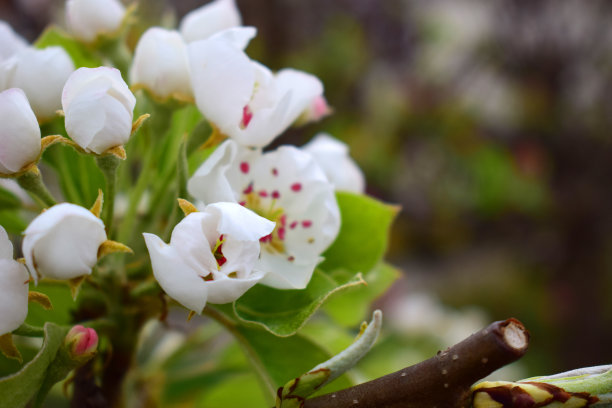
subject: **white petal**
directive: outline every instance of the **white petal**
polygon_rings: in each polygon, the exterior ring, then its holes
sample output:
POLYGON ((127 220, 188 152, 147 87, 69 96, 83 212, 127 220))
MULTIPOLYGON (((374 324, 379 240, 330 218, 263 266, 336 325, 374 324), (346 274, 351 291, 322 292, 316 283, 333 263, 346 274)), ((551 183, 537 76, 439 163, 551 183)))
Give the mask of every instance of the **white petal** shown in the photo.
POLYGON ((208 286, 208 302, 216 304, 222 304, 232 302, 240 297, 249 289, 257 283, 263 278, 263 272, 252 273, 248 278, 243 279, 229 278, 224 275, 219 273, 215 274, 214 280, 206 282, 208 286))
POLYGON ((271 233, 276 224, 258 215, 252 211, 238 204, 229 202, 218 202, 207 206, 204 212, 213 214, 219 219, 217 230, 219 234, 229 235, 234 239, 242 241, 251 241, 258 242, 259 239, 271 233))
POLYGON ((216 0, 188 13, 182 20, 180 26, 181 33, 187 42, 192 42, 198 40, 205 39, 217 32, 233 27, 241 26, 241 17, 234 0, 216 0))
POLYGON ((220 40, 228 42, 238 49, 243 50, 247 47, 251 40, 255 37, 257 33, 257 29, 254 27, 234 27, 219 32, 215 34, 210 37, 211 40, 220 40))
POLYGON ((291 92, 291 99, 285 120, 282 126, 283 130, 290 126, 302 113, 308 109, 315 99, 323 94, 323 86, 321 82, 316 76, 300 71, 292 69, 283 69, 276 74, 276 82, 279 90, 279 94, 283 94, 291 92))
POLYGON ((255 268, 266 273, 260 283, 264 285, 279 289, 304 289, 308 284, 317 265, 323 258, 317 257, 299 262, 295 260, 290 262, 286 257, 280 256, 276 254, 272 254, 262 251, 261 257, 259 262, 255 268))
POLYGON ((334 186, 336 190, 353 192, 358 193, 363 193, 365 188, 365 179, 363 173, 348 153, 348 147, 347 145, 325 133, 320 133, 308 143, 301 148, 311 154, 323 170, 330 181, 334 186))
POLYGON ((224 235, 224 241, 222 247, 222 255, 226 258, 226 262, 219 269, 218 274, 235 278, 246 279, 253 273, 253 269, 259 258, 261 248, 259 241, 242 241, 234 239, 232 236, 224 235))
POLYGON ((232 202, 236 202, 236 195, 231 184, 227 176, 227 172, 234 163, 238 150, 237 144, 231 140, 227 140, 220 145, 196 171, 188 182, 188 189, 189 193, 206 204, 219 201, 232 202))
POLYGON ((27 47, 28 43, 12 29, 12 27, 4 21, 0 20, 0 62, 5 60, 14 55, 19 51, 27 47))
POLYGON ((9 333, 16 329, 23 324, 27 315, 28 307, 28 284, 29 278, 26 268, 18 262, 11 259, 0 259, 0 335, 9 333))
POLYGON ((107 239, 102 221, 84 208, 70 203, 63 203, 52 207, 34 219, 24 233, 23 245, 22 250, 32 277, 37 281, 39 275, 55 279, 69 279, 88 274, 97 261, 97 254, 99 246, 107 239))
POLYGON ((12 173, 20 170, 27 165, 35 161, 40 153, 41 149, 41 134, 37 119, 29 104, 25 94, 21 89, 16 88, 12 88, 0 93, 0 172, 5 173, 12 173))
POLYGON ((158 237, 152 234, 144 233, 143 235, 150 255, 153 272, 156 279, 167 294, 187 308, 196 312, 201 313, 206 304, 208 291, 205 281, 191 268, 183 262, 183 258, 177 253, 174 247, 166 244, 158 237))
POLYGON ((243 110, 250 100, 254 90, 255 82, 255 68, 246 54, 225 41, 208 39, 194 42, 188 45, 188 51, 193 89, 197 106, 206 118, 212 122, 224 133, 240 124, 243 114, 243 110))
POLYGON ((4 85, 8 88, 21 88, 27 96, 33 110, 39 120, 45 120, 54 117, 57 110, 61 109, 61 99, 62 89, 67 79, 74 70, 74 65, 69 56, 63 48, 54 46, 40 49, 29 48, 22 50, 3 64, 3 74, 10 76, 4 85))
POLYGON ((13 260, 13 246, 11 242, 5 229, 0 225, 0 260, 5 259, 13 260))
POLYGON ((142 85, 157 96, 161 98, 166 98, 176 94, 192 96, 191 84, 188 63, 186 45, 178 32, 164 29, 158 27, 154 27, 147 30, 140 39, 136 48, 130 74, 130 82, 134 85, 142 85))
POLYGON ((217 263, 211 251, 217 241, 219 235, 216 231, 216 226, 217 220, 209 214, 199 212, 190 214, 177 224, 173 231, 170 243, 186 264, 200 276, 204 277, 217 270, 217 263))
POLYGON ((125 12, 123 5, 118 0, 69 0, 66 4, 66 20, 70 30, 78 38, 89 43, 97 38, 96 37, 102 34, 109 34, 115 32, 119 28, 125 12))
POLYGON ((119 70, 111 67, 107 67, 87 68, 83 67, 78 69, 72 73, 66 82, 62 92, 61 102, 64 110, 71 104, 72 100, 80 93, 90 90, 97 90, 109 93, 124 105, 127 111, 133 111, 136 103, 136 99, 123 79, 119 70))

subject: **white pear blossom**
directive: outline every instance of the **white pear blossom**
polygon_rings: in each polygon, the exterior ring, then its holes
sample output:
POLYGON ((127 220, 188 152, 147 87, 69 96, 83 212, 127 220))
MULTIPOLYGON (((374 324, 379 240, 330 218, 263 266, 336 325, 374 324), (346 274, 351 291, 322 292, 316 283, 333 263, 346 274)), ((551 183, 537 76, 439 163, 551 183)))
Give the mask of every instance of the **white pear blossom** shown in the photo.
POLYGON ((22 37, 15 32, 9 24, 4 21, 0 20, 0 62, 4 61, 15 54, 19 51, 23 49, 27 48, 28 44, 22 37))
POLYGON ((275 224, 235 203, 221 202, 209 205, 201 212, 191 213, 174 228, 169 245, 165 244, 158 236, 147 233, 143 234, 151 259, 154 276, 167 294, 189 309, 200 314, 207 301, 211 303, 227 303, 235 300, 263 278, 263 273, 254 268, 260 253, 260 239, 273 231, 275 224))
POLYGON ((118 31, 120 27, 126 11, 120 1, 116 0, 68 0, 66 4, 66 21, 69 29, 75 37, 85 42, 92 42, 102 35, 111 35, 118 31))
POLYGON ((214 34, 229 28, 241 26, 242 22, 241 16, 234 0, 216 0, 186 14, 183 18, 180 25, 180 31, 185 41, 190 42, 208 38, 214 34))
POLYGON ((137 45, 130 73, 130 81, 132 86, 144 88, 157 97, 163 99, 174 97, 178 99, 190 99, 194 96, 191 87, 186 45, 181 36, 178 32, 157 27, 152 27, 143 34, 137 45))
POLYGON ((98 249, 107 238, 103 222, 88 210, 80 206, 68 203, 63 203, 54 206, 37 216, 29 225, 25 231, 22 247, 27 266, 35 282, 41 277, 45 277, 53 279, 70 279, 90 274, 94 265, 97 263, 98 249))
POLYGON ((66 81, 75 68, 71 58, 62 47, 53 46, 42 49, 26 48, 20 51, 0 65, 0 89, 21 88, 27 96, 30 104, 39 121, 47 120, 55 116, 57 110, 61 109, 61 97, 62 89, 66 81))
POLYGON ((0 93, 0 173, 7 175, 17 173, 36 160, 41 153, 41 132, 35 115, 31 108, 24 92, 17 88, 11 88, 0 93))
POLYGON ((363 193, 365 188, 365 181, 363 173, 356 163, 349 155, 349 150, 346 144, 325 133, 320 133, 314 137, 311 141, 302 147, 303 150, 311 154, 323 170, 330 181, 334 186, 336 190, 358 193, 363 193))
POLYGON ((75 142, 86 151, 101 154, 111 148, 125 144, 129 139, 132 130, 133 112, 136 101, 134 96, 122 78, 119 70, 108 67, 100 67, 96 68, 80 68, 71 75, 64 87, 61 100, 65 116, 66 131, 75 142))
POLYGON ((277 150, 266 153, 241 147, 229 139, 219 146, 215 152, 202 164, 188 183, 188 190, 193 196, 207 204, 222 201, 231 201, 239 203, 268 219, 276 222, 276 227, 271 234, 261 239, 262 251, 257 268, 267 273, 261 283, 272 287, 284 289, 302 289, 307 285, 317 264, 322 260, 321 255, 337 237, 340 225, 340 216, 332 185, 311 155, 291 146, 281 146, 277 150))
POLYGON ((13 246, 4 228, 0 225, 0 336, 11 332, 19 327, 25 320, 28 310, 28 289, 29 277, 25 266, 13 259, 13 246))
POLYGON ((220 131, 244 146, 262 147, 268 144, 290 126, 323 92, 323 86, 316 76, 292 69, 282 70, 275 75, 266 67, 252 60, 239 48, 220 33, 206 40, 197 41, 188 45, 188 52, 194 93, 197 106, 206 118, 218 127, 220 131))

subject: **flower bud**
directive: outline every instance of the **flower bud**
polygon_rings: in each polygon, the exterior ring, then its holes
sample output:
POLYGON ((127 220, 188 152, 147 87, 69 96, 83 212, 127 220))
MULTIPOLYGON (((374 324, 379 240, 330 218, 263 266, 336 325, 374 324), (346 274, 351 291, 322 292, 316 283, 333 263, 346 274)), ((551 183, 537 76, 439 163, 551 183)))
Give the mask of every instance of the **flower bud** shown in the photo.
POLYGON ((86 328, 81 325, 75 325, 70 330, 66 336, 64 342, 69 351, 71 357, 76 360, 87 360, 93 356, 96 353, 98 344, 98 336, 95 330, 91 328, 86 328))
POLYGON ((161 99, 172 97, 185 100, 193 97, 189 72, 186 46, 179 32, 156 27, 147 30, 140 39, 136 48, 130 74, 130 81, 132 86, 145 88, 152 94, 161 99))
POLYGON ((0 93, 0 172, 6 175, 18 172, 38 159, 41 149, 41 132, 36 117, 29 104, 26 95, 21 89, 11 88, 0 93))
POLYGON ((180 26, 180 31, 186 42, 191 42, 207 38, 216 33, 229 28, 240 26, 242 22, 241 17, 234 0, 216 0, 186 14, 182 20, 180 26))
POLYGON ((23 265, 13 259, 13 247, 4 228, 0 226, 0 336, 11 332, 19 327, 25 320, 28 310, 28 287, 29 279, 27 271, 23 265))
POLYGON ((22 249, 30 273, 37 283, 40 276, 55 279, 70 279, 89 274, 97 261, 99 247, 107 238, 103 222, 86 209, 77 205, 66 203, 62 203, 52 207, 35 218, 25 230, 22 249))
POLYGON ((111 35, 119 30, 120 26, 125 14, 125 9, 119 1, 115 0, 69 0, 66 4, 66 21, 69 29, 75 37, 85 42, 92 42, 102 35, 111 35))
POLYGON ((0 62, 5 60, 9 58, 15 54, 22 49, 26 48, 28 44, 21 36, 14 32, 10 25, 5 22, 0 20, 0 62))
POLYGON ((74 70, 74 65, 70 57, 64 49, 60 47, 55 46, 42 49, 26 48, 4 62, 0 66, 0 88, 4 89, 13 88, 21 88, 27 96, 31 106, 39 121, 48 120, 56 115, 56 111, 61 108, 61 95, 62 89, 67 79, 74 70))
POLYGON ((61 100, 65 116, 65 125, 67 133, 80 147, 89 152, 100 154, 111 148, 125 144, 129 139, 132 130, 133 112, 136 102, 135 98, 122 78, 119 70, 108 67, 99 67, 97 68, 79 68, 68 79, 64 87, 61 100))
POLYGON ((336 190, 358 193, 363 193, 365 188, 365 179, 362 171, 355 162, 349 155, 348 146, 342 142, 325 133, 320 133, 313 138, 310 142, 303 146, 302 150, 306 151, 312 155, 336 190))

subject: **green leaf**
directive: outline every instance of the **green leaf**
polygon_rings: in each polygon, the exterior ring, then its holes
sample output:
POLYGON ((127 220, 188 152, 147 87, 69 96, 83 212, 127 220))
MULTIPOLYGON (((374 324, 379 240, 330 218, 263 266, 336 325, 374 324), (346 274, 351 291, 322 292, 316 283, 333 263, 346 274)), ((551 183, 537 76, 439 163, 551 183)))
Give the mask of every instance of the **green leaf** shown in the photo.
POLYGON ((60 28, 53 25, 47 28, 36 41, 33 45, 37 48, 43 48, 51 46, 60 46, 64 48, 73 61, 76 67, 99 67, 103 62, 89 51, 84 44, 76 40, 60 28))
POLYGON ((27 228, 27 224, 22 218, 17 210, 0 210, 0 224, 5 228, 8 233, 13 234, 19 234, 27 228))
POLYGON ((18 372, 12 375, 0 379, 0 408, 17 408, 24 407, 37 393, 43 384, 45 380, 49 366, 54 360, 65 337, 67 330, 53 323, 48 322, 44 325, 45 335, 42 347, 36 356, 30 361, 18 372))
POLYGON ((354 273, 360 272, 365 273, 374 268, 382 258, 387 248, 388 237, 391 224, 398 211, 398 207, 386 204, 367 196, 343 192, 338 192, 336 195, 340 209, 342 222, 339 235, 330 248, 323 254, 325 261, 319 266, 326 271, 332 271, 338 269, 345 269, 354 273))
POLYGON ((21 200, 11 192, 1 187, 0 188, 0 210, 15 209, 21 207, 21 200))
MULTIPOLYGON (((324 306, 325 312, 334 319, 337 323, 346 327, 352 327, 357 325, 362 321, 363 317, 367 315, 373 301, 386 292, 393 282, 400 276, 400 272, 392 266, 385 263, 381 263, 365 275, 363 278, 367 284, 351 288, 343 292, 342 296, 333 296, 324 306)), ((336 270, 331 275, 336 279, 351 273, 345 270, 336 270)))
MULTIPOLYGON (((235 329, 245 340, 240 342, 262 378, 270 392, 275 396, 276 391, 280 386, 308 371, 314 366, 329 359, 331 355, 314 342, 298 334, 290 337, 278 337, 265 330, 253 327, 239 326, 235 329), (248 343, 248 347, 244 347, 244 342, 248 343)), ((350 387, 352 384, 346 376, 341 376, 333 385, 340 389, 350 387)))
POLYGON ((319 270, 315 270, 312 279, 306 288, 302 290, 280 290, 261 285, 257 285, 240 298, 234 304, 234 311, 238 318, 244 322, 253 323, 262 327, 278 337, 290 336, 296 333, 315 312, 330 295, 354 286, 359 286, 365 284, 360 274, 343 281, 337 281, 319 270))

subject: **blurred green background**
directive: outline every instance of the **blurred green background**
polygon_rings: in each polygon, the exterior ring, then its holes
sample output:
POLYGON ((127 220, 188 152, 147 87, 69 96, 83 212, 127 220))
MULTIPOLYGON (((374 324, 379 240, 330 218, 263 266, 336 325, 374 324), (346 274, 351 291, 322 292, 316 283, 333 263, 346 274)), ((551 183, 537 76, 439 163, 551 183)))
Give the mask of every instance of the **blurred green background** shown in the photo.
MULTIPOLYGON (((292 67, 314 73, 325 83, 327 99, 336 113, 317 124, 291 130, 275 142, 302 144, 322 130, 350 143, 352 155, 366 173, 368 194, 403 207, 394 227, 388 259, 403 271, 403 279, 377 304, 387 312, 389 324, 412 340, 406 344, 428 351, 415 356, 404 346, 406 364, 464 337, 489 321, 514 317, 524 322, 532 334, 531 350, 523 360, 521 375, 547 374, 577 367, 612 363, 612 188, 612 129, 612 3, 605 1, 539 0, 237 0, 245 24, 257 26, 259 33, 246 52, 273 69, 292 67)), ((33 41, 51 18, 60 21, 63 1, 25 0, 0 3, 0 18, 8 21, 25 37, 33 41)), ((138 13, 154 24, 172 25, 185 13, 205 2, 148 0, 138 13)), ((378 348, 378 359, 393 347, 378 348)))

